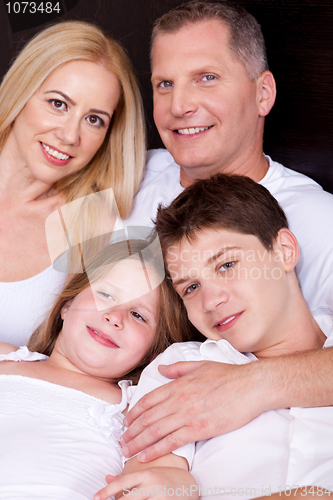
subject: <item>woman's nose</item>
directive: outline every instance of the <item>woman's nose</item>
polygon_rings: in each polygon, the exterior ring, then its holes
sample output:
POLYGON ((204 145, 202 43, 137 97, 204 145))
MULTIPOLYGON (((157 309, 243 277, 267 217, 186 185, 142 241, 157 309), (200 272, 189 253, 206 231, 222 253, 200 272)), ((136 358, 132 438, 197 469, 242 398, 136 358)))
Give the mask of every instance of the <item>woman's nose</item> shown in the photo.
POLYGON ((69 116, 61 125, 57 130, 57 135, 61 142, 66 145, 78 146, 80 142, 80 121, 73 116, 69 116))

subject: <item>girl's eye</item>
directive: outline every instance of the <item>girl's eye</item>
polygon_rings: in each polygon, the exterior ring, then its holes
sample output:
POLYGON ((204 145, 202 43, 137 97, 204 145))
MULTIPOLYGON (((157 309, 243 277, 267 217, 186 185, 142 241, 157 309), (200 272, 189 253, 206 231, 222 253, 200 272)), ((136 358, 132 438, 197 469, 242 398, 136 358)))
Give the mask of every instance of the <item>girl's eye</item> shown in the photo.
POLYGON ((49 102, 51 103, 52 107, 58 110, 64 109, 63 110, 67 111, 68 108, 66 103, 58 99, 50 99, 49 102))
POLYGON ((131 314, 134 318, 139 320, 145 323, 146 323, 146 321, 139 313, 135 311, 131 311, 131 314))
POLYGON ((236 262, 234 261, 230 261, 232 262, 227 262, 223 264, 220 266, 219 266, 218 270, 221 271, 226 271, 234 267, 234 266, 236 262))
POLYGON ((217 78, 213 75, 206 75, 201 79, 204 81, 212 81, 216 79, 217 78))
POLYGON ((104 127, 105 126, 105 122, 99 116, 95 115, 90 115, 85 119, 89 122, 88 123, 94 126, 100 127, 104 127))
POLYGON ((190 286, 186 288, 183 294, 183 297, 191 293, 201 286, 197 283, 193 284, 190 285, 190 286))
POLYGON ((97 294, 102 298, 105 300, 110 300, 115 301, 115 300, 109 293, 102 291, 97 291, 97 294))

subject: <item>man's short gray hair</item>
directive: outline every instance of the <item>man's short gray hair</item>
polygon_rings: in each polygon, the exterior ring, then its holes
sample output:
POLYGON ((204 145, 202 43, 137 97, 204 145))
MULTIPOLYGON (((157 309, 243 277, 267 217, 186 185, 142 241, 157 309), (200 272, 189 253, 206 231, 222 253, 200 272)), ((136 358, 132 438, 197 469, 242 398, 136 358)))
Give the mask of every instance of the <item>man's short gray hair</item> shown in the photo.
POLYGON ((219 2, 213 2, 193 1, 179 6, 171 10, 156 20, 153 27, 151 43, 152 50, 156 38, 159 34, 176 32, 186 25, 202 21, 215 19, 219 20, 229 28, 229 42, 232 52, 235 56, 244 66, 251 81, 256 81, 259 76, 268 69, 268 65, 264 38, 259 24, 253 16, 246 11, 243 7, 230 4, 228 0, 223 0, 219 2))

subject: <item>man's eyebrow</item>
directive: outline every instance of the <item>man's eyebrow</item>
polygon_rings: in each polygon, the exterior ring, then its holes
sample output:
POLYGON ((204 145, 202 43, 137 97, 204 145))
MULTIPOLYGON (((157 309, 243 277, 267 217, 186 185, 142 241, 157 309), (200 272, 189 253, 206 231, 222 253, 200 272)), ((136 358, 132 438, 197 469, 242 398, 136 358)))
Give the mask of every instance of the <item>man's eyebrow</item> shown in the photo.
POLYGON ((211 264, 215 262, 218 258, 226 252, 230 250, 237 249, 239 250, 242 247, 236 246, 227 246, 229 247, 225 247, 209 258, 206 262, 206 264, 211 264))
MULTIPOLYGON (((46 92, 45 93, 45 94, 52 93, 56 93, 60 95, 71 104, 76 106, 76 102, 72 99, 66 94, 61 91, 57 90, 50 90, 46 92)), ((110 114, 105 111, 97 109, 94 108, 89 110, 90 113, 102 114, 105 115, 111 120, 111 118, 110 114)))

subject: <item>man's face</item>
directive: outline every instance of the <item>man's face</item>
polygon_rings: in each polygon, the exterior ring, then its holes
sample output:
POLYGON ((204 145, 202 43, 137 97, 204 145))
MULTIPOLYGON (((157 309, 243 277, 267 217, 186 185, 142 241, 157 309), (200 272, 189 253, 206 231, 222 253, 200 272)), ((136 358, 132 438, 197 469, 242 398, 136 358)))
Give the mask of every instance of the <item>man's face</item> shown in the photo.
POLYGON ((284 328, 283 317, 291 298, 288 292, 287 275, 284 268, 284 260, 279 245, 268 251, 256 236, 225 230, 206 229, 197 233, 194 241, 183 240, 180 244, 169 248, 166 259, 174 287, 184 302, 190 322, 206 337, 213 340, 227 339, 240 352, 254 352, 258 357, 284 343, 286 332, 284 328))
POLYGON ((184 26, 177 32, 158 35, 153 48, 152 81, 154 96, 154 119, 163 142, 178 164, 182 166, 189 177, 195 178, 206 177, 217 172, 236 172, 246 174, 246 172, 238 171, 255 152, 258 147, 262 149, 263 120, 261 116, 258 82, 251 82, 244 66, 232 53, 228 41, 229 29, 218 20, 206 20, 184 26))

